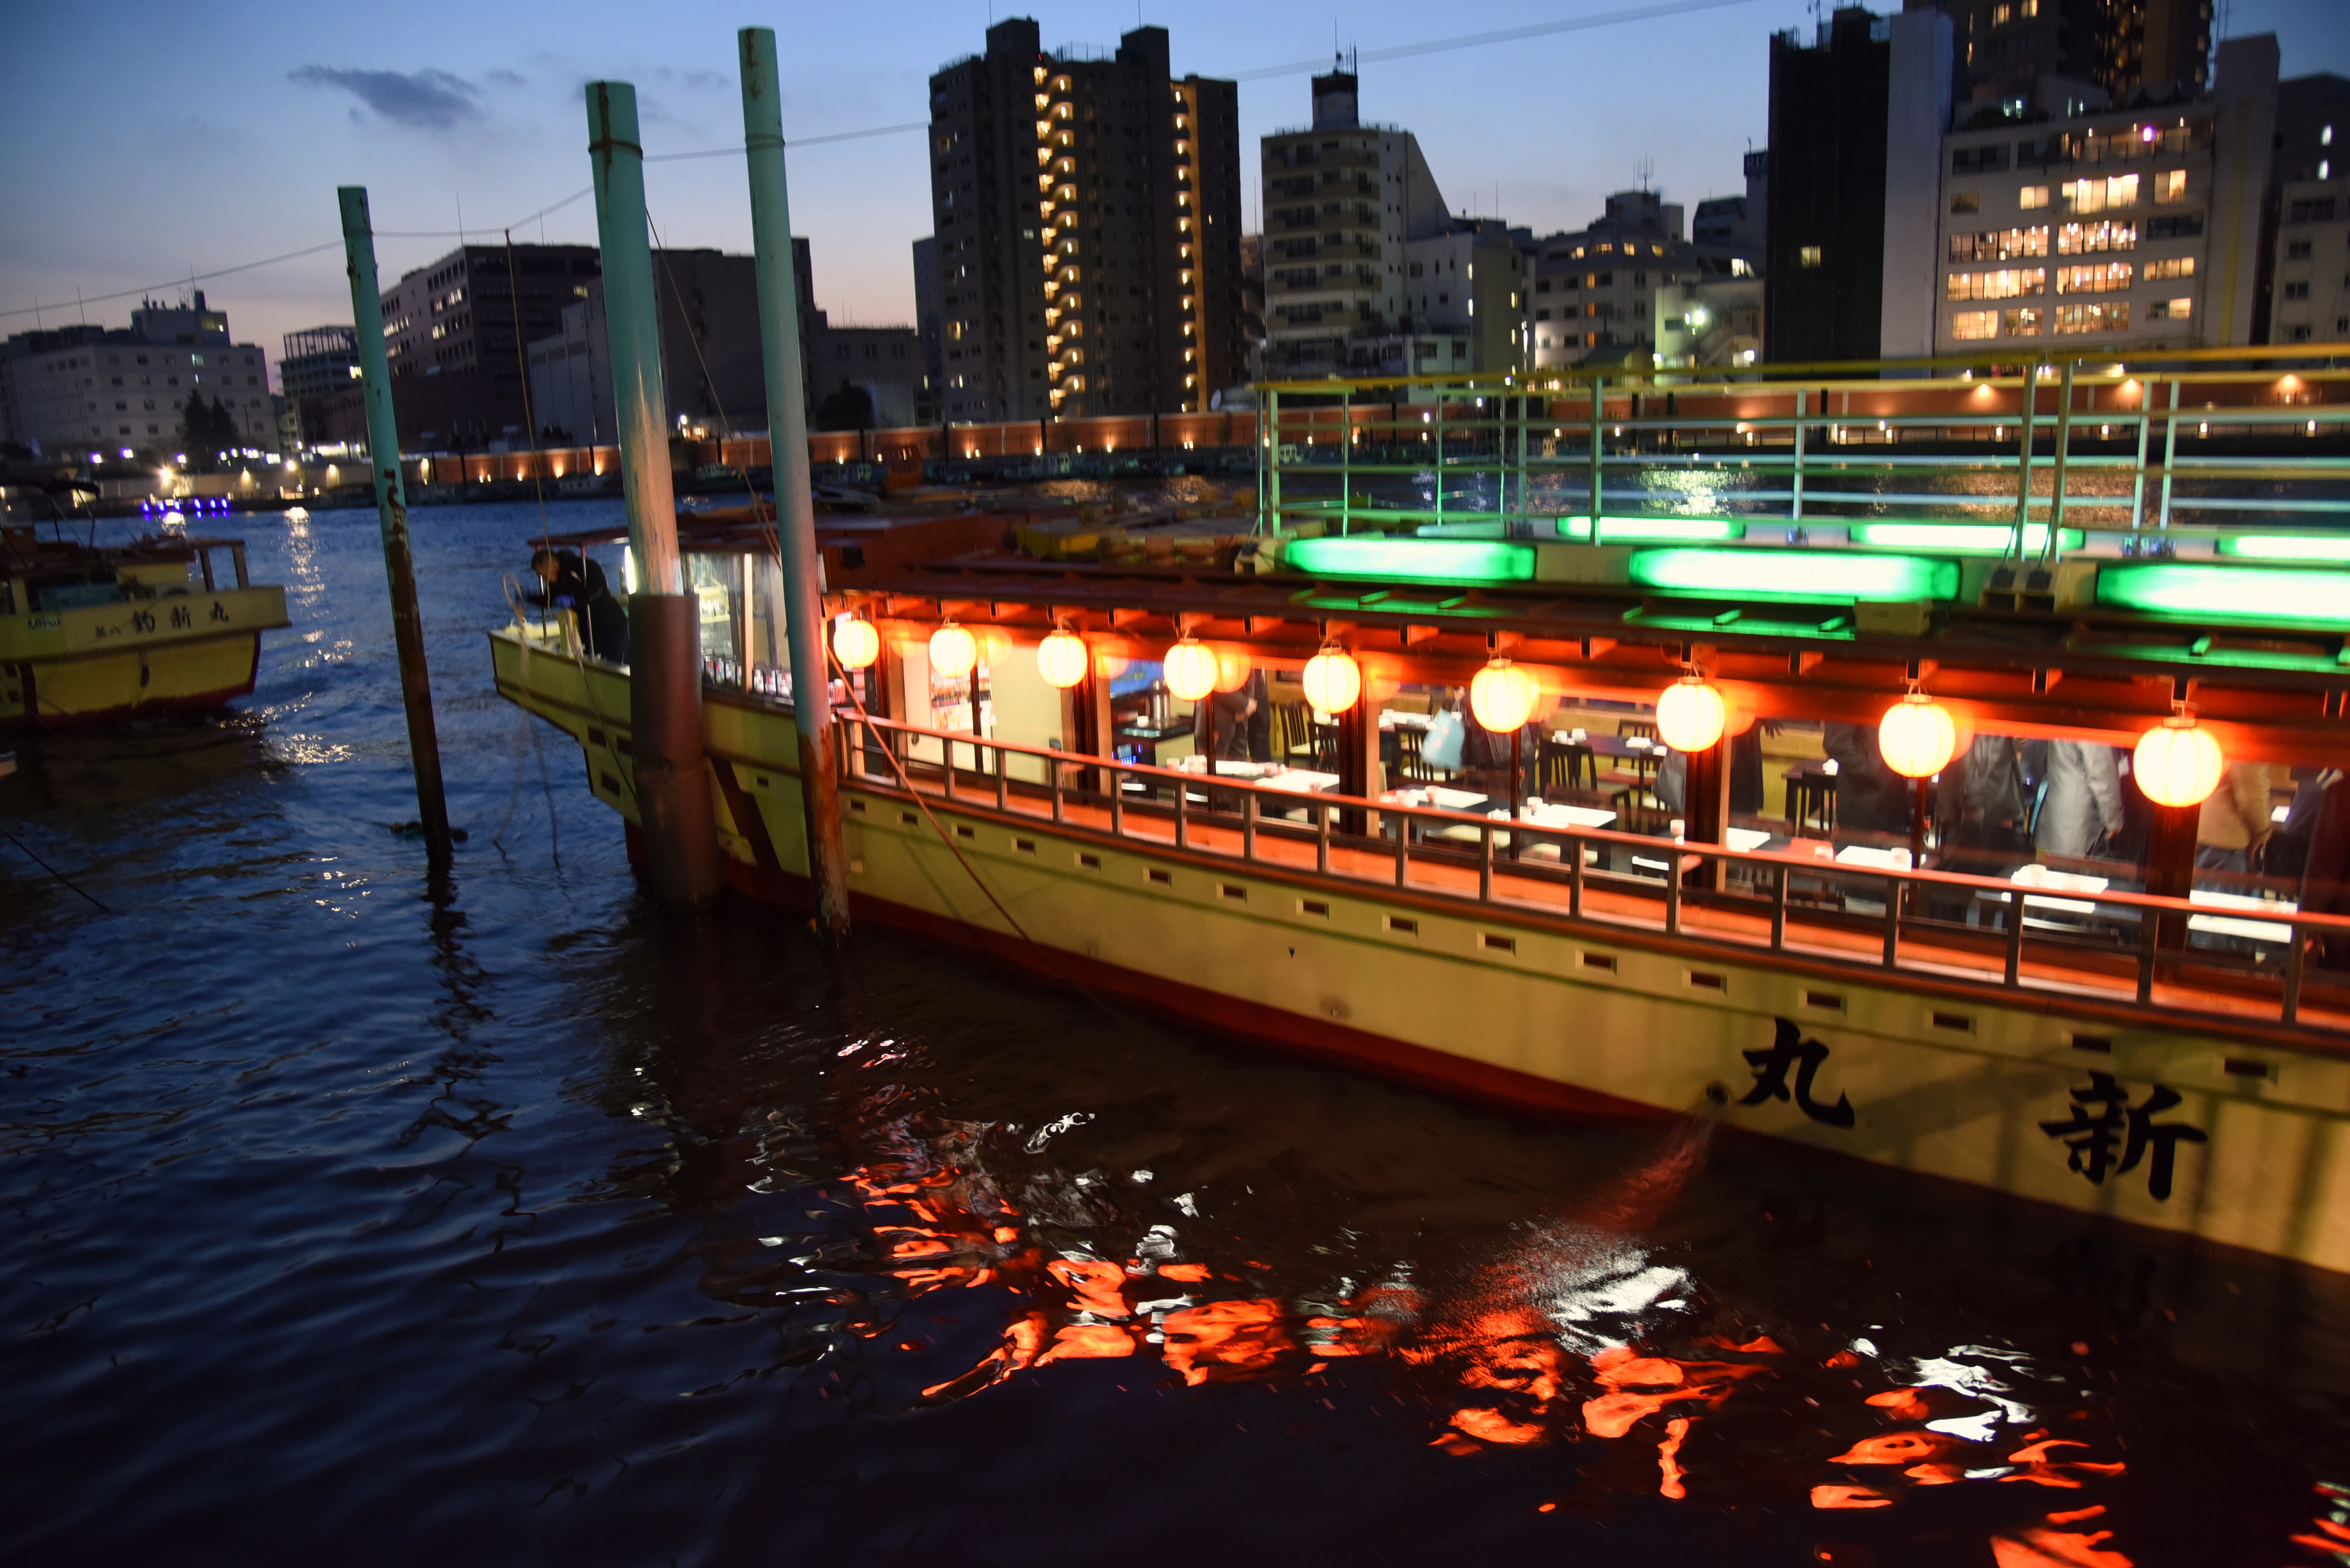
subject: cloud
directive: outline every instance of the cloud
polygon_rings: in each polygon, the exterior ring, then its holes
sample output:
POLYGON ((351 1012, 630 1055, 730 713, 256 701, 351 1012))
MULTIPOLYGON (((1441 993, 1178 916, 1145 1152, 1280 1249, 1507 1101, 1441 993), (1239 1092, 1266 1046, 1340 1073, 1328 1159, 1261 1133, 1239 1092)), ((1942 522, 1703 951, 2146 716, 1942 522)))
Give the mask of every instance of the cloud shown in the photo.
POLYGON ((518 88, 526 85, 527 78, 513 71, 500 68, 486 72, 486 79, 500 86, 518 88))
POLYGON ((347 90, 385 120, 414 129, 446 130, 483 116, 477 88, 448 72, 430 68, 412 73, 338 68, 312 65, 288 74, 295 84, 347 90))

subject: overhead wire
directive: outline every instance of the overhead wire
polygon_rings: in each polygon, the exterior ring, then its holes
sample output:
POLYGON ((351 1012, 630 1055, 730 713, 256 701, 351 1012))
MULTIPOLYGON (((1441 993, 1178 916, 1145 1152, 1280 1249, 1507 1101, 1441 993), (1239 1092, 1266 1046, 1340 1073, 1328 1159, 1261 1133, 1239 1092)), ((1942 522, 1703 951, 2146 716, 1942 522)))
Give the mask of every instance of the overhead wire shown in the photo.
MULTIPOLYGON (((1357 52, 1356 61, 1384 62, 1749 5, 1758 0, 1663 0, 1658 4, 1629 7, 1577 17, 1357 52)), ((339 247, 340 239, 282 254, 171 280, 165 283, 76 299, 77 306, 151 296, 183 284, 193 284, 312 255, 339 247)), ((929 121, 914 121, 792 139, 787 145, 796 147, 822 145, 928 130, 929 121)), ((1226 79, 1237 82, 1270 79, 1323 70, 1327 62, 1318 57, 1233 72, 1226 79)), ((643 156, 643 162, 653 163, 743 155, 740 145, 643 156)), ((592 193, 592 187, 580 189, 504 226, 510 237, 510 230, 541 219, 592 193)), ((380 231, 376 232, 380 238, 464 238, 468 231, 380 231)), ((0 310, 0 320, 67 309, 67 302, 0 310)))

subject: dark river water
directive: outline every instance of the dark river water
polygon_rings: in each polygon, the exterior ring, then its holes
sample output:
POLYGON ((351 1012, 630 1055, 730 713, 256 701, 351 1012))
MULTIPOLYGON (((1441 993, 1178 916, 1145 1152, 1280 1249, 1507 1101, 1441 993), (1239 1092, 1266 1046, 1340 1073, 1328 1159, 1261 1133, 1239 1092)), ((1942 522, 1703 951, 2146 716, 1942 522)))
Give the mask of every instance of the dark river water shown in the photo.
POLYGON ((288 584, 293 628, 266 638, 258 691, 220 718, 19 744, 20 772, 0 782, 0 1563, 1378 1563, 2305 1564, 2350 1563, 2350 1294, 2343 1282, 1835 1167, 1685 1126, 1520 1120, 1124 1013, 873 929, 829 970, 797 914, 732 902, 697 919, 649 909, 571 744, 494 696, 485 646, 536 512, 484 506, 417 513, 420 569, 453 815, 471 835, 444 888, 391 826, 414 814, 372 514, 239 519, 259 579, 288 584))

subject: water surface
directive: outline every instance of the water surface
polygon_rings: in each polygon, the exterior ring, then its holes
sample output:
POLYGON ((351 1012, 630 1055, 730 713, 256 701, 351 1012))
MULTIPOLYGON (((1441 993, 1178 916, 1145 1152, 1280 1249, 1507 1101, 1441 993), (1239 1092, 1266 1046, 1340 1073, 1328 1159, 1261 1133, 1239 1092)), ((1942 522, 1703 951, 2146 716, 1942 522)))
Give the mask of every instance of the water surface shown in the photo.
MULTIPOLYGON (((1 794, 0 932, 8 961, 0 1012, 0 1562, 1395 1563, 2086 1564, 2348 1563, 2350 1294, 2339 1281, 1710 1136, 1703 1122, 1634 1127, 1520 1119, 1262 1053, 870 929, 828 970, 796 913, 732 903, 700 919, 662 917, 641 900, 574 746, 494 696, 484 641, 539 516, 525 505, 420 511, 416 537, 453 815, 470 836, 444 886, 393 826, 414 815, 372 514, 240 519, 259 579, 286 582, 295 628, 266 639, 259 690, 225 717, 26 743, 1 794)), ((616 503, 563 505, 556 528, 588 526, 616 503)))

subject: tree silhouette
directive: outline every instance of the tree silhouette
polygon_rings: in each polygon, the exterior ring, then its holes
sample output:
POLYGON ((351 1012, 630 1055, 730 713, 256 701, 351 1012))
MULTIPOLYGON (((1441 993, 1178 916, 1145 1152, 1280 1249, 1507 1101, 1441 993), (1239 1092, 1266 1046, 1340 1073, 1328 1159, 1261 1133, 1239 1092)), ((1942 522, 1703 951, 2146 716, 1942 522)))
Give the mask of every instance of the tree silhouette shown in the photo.
POLYGON ((208 405, 199 391, 192 391, 181 421, 181 431, 190 472, 213 472, 222 462, 221 453, 233 452, 244 441, 234 418, 216 397, 208 405))

